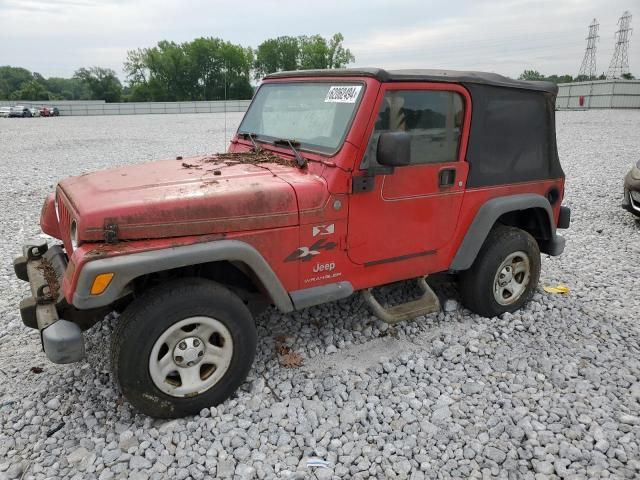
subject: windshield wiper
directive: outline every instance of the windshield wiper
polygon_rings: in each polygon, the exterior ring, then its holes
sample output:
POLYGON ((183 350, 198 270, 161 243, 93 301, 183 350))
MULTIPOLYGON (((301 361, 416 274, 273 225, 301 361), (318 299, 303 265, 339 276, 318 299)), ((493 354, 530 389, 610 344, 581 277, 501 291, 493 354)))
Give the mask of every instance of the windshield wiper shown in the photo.
POLYGON ((255 140, 255 134, 250 132, 240 132, 239 135, 246 139, 248 138, 251 142, 253 146, 253 150, 257 153, 261 151, 261 149, 257 144, 255 140))
POLYGON ((300 142, 295 140, 289 139, 277 139, 273 141, 273 145, 288 145, 294 153, 296 160, 297 165, 299 168, 303 168, 307 166, 307 161, 294 146, 300 146, 300 142))

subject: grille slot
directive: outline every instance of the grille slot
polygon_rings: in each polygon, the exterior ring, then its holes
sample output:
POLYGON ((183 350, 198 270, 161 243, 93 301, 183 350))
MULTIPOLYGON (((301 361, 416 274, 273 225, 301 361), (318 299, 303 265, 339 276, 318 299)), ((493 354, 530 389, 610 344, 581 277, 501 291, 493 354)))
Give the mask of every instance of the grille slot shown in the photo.
POLYGON ((58 194, 57 199, 57 204, 59 220, 61 239, 63 242, 68 255, 70 256, 73 252, 70 236, 70 227, 72 219, 68 208, 66 204, 66 200, 63 195, 58 194))

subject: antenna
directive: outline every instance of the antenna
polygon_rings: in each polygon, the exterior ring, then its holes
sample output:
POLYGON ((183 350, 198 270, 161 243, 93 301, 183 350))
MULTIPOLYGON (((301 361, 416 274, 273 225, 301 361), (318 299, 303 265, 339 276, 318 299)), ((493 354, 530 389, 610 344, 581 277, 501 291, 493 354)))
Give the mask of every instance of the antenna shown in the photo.
POLYGON ((582 63, 579 72, 578 77, 581 78, 593 79, 596 75, 596 43, 599 38, 598 34, 599 24, 595 18, 589 26, 589 30, 587 40, 587 45, 582 63))
POLYGON ((225 61, 224 74, 224 140, 225 152, 228 148, 227 143, 227 64, 225 61))
POLYGON ((616 41, 615 48, 607 73, 607 79, 613 79, 620 78, 625 74, 629 74, 628 48, 632 30, 630 27, 632 16, 629 11, 625 11, 618 21, 619 29, 615 34, 616 41))

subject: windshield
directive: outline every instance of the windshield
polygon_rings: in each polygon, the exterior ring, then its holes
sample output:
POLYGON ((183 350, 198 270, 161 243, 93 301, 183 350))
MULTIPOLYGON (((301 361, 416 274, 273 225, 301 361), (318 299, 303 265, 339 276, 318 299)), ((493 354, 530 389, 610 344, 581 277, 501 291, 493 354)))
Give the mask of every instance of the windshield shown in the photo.
POLYGON ((339 149, 348 131, 353 116, 364 90, 364 84, 357 82, 297 82, 264 84, 257 93, 239 128, 238 133, 253 133, 257 140, 271 142, 280 139, 288 139, 297 141, 302 149, 319 151, 323 153, 334 153, 339 149))

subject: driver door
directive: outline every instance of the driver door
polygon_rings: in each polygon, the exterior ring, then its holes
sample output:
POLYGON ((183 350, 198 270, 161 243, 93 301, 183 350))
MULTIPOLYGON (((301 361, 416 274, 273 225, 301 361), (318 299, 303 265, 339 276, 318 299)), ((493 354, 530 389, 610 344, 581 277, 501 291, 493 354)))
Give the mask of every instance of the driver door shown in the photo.
POLYGON ((466 183, 468 167, 464 159, 466 140, 470 119, 470 98, 465 89, 458 85, 432 84, 389 83, 382 86, 377 105, 377 113, 369 125, 370 136, 360 164, 360 172, 353 176, 374 176, 368 190, 358 191, 359 182, 354 181, 355 188, 351 196, 348 229, 348 255, 354 263, 370 266, 393 263, 401 268, 409 262, 411 271, 417 267, 426 273, 438 260, 442 249, 451 239, 455 230, 466 183), (377 141, 381 133, 389 131, 406 131, 411 137, 411 161, 409 165, 391 169, 378 164, 376 160, 377 141))

